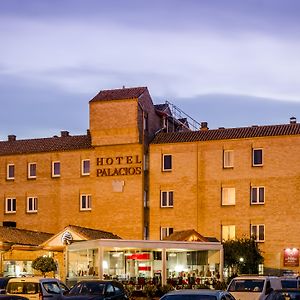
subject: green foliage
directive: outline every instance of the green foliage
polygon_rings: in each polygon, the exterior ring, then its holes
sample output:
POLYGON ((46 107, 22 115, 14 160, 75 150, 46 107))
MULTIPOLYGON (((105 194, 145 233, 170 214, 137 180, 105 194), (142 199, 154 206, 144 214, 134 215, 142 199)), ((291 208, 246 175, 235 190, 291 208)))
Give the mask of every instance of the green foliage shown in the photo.
POLYGON ((217 280, 213 282, 213 288, 216 290, 226 290, 227 286, 227 284, 223 281, 221 281, 217 280))
POLYGON ((40 256, 41 257, 37 257, 32 263, 32 268, 36 270, 41 272, 45 278, 46 273, 50 272, 54 271, 53 272, 57 270, 57 266, 53 258, 52 257, 48 257, 40 256))
POLYGON ((224 266, 231 269, 236 270, 240 274, 258 274, 258 265, 263 263, 263 257, 257 243, 253 238, 242 238, 235 240, 230 240, 223 243, 224 251, 224 266))
POLYGON ((155 295, 157 291, 157 287, 155 285, 151 284, 147 283, 149 284, 144 285, 143 289, 143 293, 146 294, 147 298, 150 299, 154 298, 155 295))
POLYGON ((166 285, 162 285, 160 288, 160 292, 161 290, 162 295, 167 293, 175 289, 174 288, 171 284, 164 284, 166 285))
POLYGON ((135 289, 134 285, 132 284, 128 284, 124 285, 126 293, 129 299, 131 299, 133 295, 133 293, 135 289))
POLYGON ((209 285, 203 284, 197 284, 196 286, 195 284, 195 289, 210 289, 209 285))

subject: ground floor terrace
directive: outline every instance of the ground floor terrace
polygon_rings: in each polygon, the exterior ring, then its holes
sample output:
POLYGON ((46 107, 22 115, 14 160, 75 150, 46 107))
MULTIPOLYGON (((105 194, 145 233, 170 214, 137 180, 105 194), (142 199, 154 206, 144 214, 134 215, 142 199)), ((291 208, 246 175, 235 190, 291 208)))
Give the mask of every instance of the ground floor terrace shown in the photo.
POLYGON ((132 283, 136 285, 142 285, 149 281, 159 284, 165 284, 172 279, 178 284, 186 282, 198 284, 203 283, 208 280, 216 279, 223 280, 223 245, 219 242, 185 242, 179 241, 117 240, 98 239, 100 240, 94 240, 75 242, 67 246, 66 251, 66 281, 71 284, 84 278, 116 278, 126 283, 132 283))

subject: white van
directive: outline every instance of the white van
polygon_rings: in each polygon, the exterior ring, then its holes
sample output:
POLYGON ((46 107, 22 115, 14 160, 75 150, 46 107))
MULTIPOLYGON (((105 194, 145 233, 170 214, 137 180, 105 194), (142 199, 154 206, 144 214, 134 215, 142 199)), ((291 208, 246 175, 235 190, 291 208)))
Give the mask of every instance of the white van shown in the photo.
POLYGON ((6 288, 8 295, 16 295, 25 297, 31 300, 41 300, 51 297, 52 300, 56 300, 61 298, 64 293, 69 290, 67 286, 59 280, 54 278, 25 277, 21 277, 19 278, 14 278, 10 279, 6 288))
POLYGON ((281 288, 281 282, 279 278, 274 276, 239 276, 241 277, 236 277, 232 279, 228 286, 227 290, 234 296, 236 300, 264 300, 269 293, 273 290, 281 288))

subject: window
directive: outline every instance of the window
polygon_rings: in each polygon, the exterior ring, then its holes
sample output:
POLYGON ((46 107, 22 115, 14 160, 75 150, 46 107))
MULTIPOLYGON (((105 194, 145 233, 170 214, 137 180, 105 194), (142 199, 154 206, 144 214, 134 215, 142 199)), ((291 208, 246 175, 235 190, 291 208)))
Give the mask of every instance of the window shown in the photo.
POLYGON ((36 163, 28 163, 28 177, 29 179, 36 178, 36 163))
POLYGON ((252 160, 253 164, 251 165, 256 166, 262 166, 263 164, 263 149, 253 149, 253 153, 252 160))
POLYGON ((91 195, 86 194, 82 194, 80 198, 80 210, 82 211, 91 210, 91 195))
POLYGON ((38 198, 36 197, 28 197, 27 200, 27 212, 30 213, 36 213, 38 209, 38 198))
POLYGON ((233 168, 234 164, 234 151, 232 150, 224 150, 223 155, 223 167, 226 168, 233 168))
POLYGON ((163 155, 163 171, 171 171, 172 169, 172 155, 163 155))
POLYGON ((60 177, 60 163, 59 161, 56 161, 52 162, 52 177, 60 177))
POLYGON ((222 205, 235 205, 235 188, 229 188, 226 187, 222 188, 222 205))
POLYGON ((251 204, 264 204, 265 202, 265 188, 263 187, 253 187, 255 186, 251 187, 251 204))
POLYGON ((143 127, 144 125, 144 131, 148 131, 148 116, 146 113, 144 116, 144 122, 143 127))
POLYGON ((235 225, 223 225, 222 228, 222 240, 225 241, 231 240, 235 240, 235 225))
POLYGON ((161 207, 173 207, 173 191, 161 191, 161 198, 160 196, 161 203, 161 207))
POLYGON ((261 225, 251 225, 251 235, 255 240, 255 241, 259 242, 263 242, 265 239, 265 225, 259 224, 261 225))
POLYGON ((6 198, 5 201, 5 212, 8 213, 15 213, 16 211, 16 198, 6 198))
POLYGON ((15 177, 15 165, 13 164, 8 164, 7 167, 7 180, 13 180, 15 177))
POLYGON ((162 240, 166 237, 172 234, 173 232, 173 228, 171 227, 161 227, 161 231, 160 238, 162 240))
POLYGON ((149 207, 149 206, 148 191, 146 190, 144 190, 144 206, 145 208, 149 207))
POLYGON ((84 176, 90 175, 90 160, 88 159, 84 159, 86 160, 82 160, 82 170, 81 174, 84 176))

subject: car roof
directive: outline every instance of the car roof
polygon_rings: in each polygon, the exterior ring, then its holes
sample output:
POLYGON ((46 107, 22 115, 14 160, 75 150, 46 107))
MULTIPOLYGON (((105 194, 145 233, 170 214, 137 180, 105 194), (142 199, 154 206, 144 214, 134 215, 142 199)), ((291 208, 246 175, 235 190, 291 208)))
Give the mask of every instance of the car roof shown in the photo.
POLYGON ((12 278, 8 281, 13 282, 40 282, 55 281, 59 281, 58 279, 54 278, 46 277, 48 278, 40 277, 15 277, 17 278, 12 278))
POLYGON ((202 289, 183 289, 181 290, 177 290, 169 292, 165 295, 180 294, 191 294, 213 295, 218 295, 218 294, 226 292, 227 291, 220 290, 202 289))

